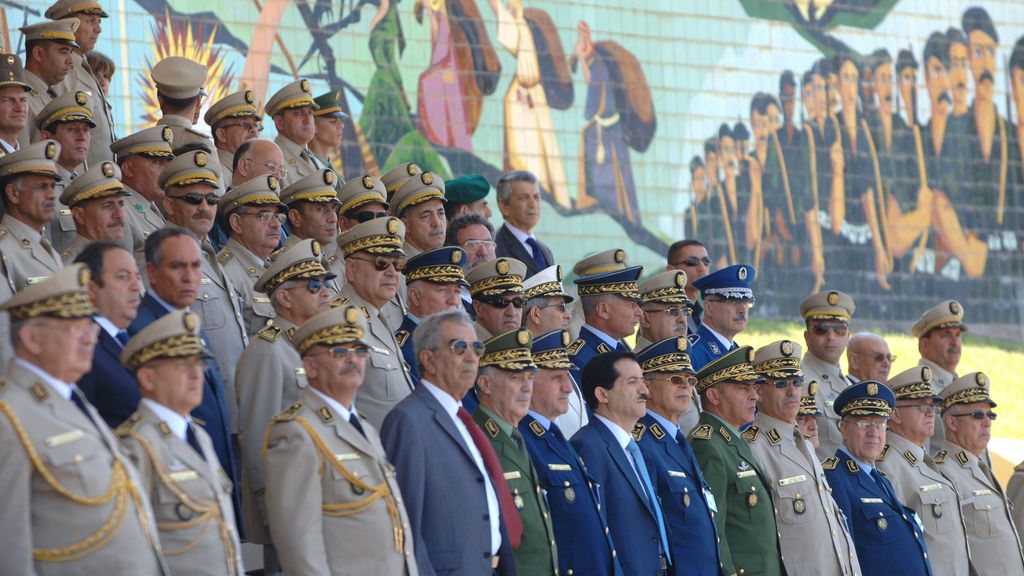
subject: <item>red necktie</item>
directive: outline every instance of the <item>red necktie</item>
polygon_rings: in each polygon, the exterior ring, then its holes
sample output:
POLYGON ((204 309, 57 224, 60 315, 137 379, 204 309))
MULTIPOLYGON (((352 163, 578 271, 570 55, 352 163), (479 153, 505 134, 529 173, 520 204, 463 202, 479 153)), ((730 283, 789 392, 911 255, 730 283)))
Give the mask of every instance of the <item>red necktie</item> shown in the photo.
POLYGON ((490 442, 465 408, 460 407, 457 412, 459 418, 467 428, 474 443, 481 454, 497 494, 506 529, 514 549, 519 549, 523 528, 521 520, 504 476, 504 472, 494 449, 490 442))

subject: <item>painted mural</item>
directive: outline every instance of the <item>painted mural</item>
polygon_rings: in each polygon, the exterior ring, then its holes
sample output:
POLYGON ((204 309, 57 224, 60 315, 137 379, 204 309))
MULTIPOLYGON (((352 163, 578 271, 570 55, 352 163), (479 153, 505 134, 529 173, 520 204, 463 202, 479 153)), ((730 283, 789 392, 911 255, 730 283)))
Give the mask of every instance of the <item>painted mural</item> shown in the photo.
MULTIPOLYGON (((547 206, 538 231, 566 267, 589 253, 610 247, 627 247, 631 261, 660 270, 668 244, 688 236, 704 240, 717 265, 748 262, 758 270, 759 314, 795 318, 799 299, 824 286, 850 291, 858 302, 858 317, 904 322, 941 297, 969 300, 973 323, 1011 324, 1021 321, 1024 209, 1024 5, 1015 0, 688 0, 560 2, 552 0, 237 0, 111 0, 98 48, 118 65, 109 91, 119 135, 153 124, 158 114, 149 68, 165 55, 187 56, 209 67, 208 102, 245 86, 263 99, 295 78, 308 78, 317 94, 338 90, 346 117, 343 143, 332 160, 345 178, 381 173, 410 160, 445 177, 477 171, 494 183, 506 169, 527 169, 538 175, 547 206)), ((47 4, 3 0, 8 47, 24 51, 17 27, 40 19, 47 4)))

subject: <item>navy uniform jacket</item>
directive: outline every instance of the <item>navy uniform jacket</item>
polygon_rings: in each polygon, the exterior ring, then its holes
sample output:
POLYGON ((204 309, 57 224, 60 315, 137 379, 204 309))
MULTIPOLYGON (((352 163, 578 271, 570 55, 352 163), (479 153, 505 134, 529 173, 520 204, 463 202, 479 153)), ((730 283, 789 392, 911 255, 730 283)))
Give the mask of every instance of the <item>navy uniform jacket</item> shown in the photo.
POLYGON ((394 334, 396 341, 400 347, 403 356, 409 369, 409 375, 414 387, 419 385, 420 379, 417 362, 413 348, 413 344, 412 335, 418 324, 407 313, 404 317, 399 329, 394 334))
POLYGON ((710 491, 691 448, 684 437, 680 442, 670 436, 651 414, 646 414, 639 421, 632 434, 640 447, 648 467, 649 474, 661 500, 664 518, 669 529, 669 538, 676 575, 715 576, 720 575, 720 561, 717 535, 713 513, 709 506, 707 495, 710 491))
POLYGON ((92 369, 79 380, 78 385, 109 426, 114 429, 129 418, 135 411, 141 398, 139 387, 134 375, 121 365, 119 357, 123 346, 101 328, 93 357, 92 369))
POLYGON ((855 544, 863 575, 867 576, 897 574, 903 576, 932 574, 923 535, 914 516, 913 510, 903 505, 896 497, 891 484, 884 476, 880 476, 881 483, 875 481, 843 451, 839 449, 834 456, 826 459, 823 463, 826 477, 832 488, 832 496, 845 514, 855 544))
POLYGON ((599 487, 588 472, 576 451, 553 423, 547 431, 530 413, 519 424, 519 430, 525 441, 529 454, 546 494, 558 550, 559 573, 602 576, 611 575, 622 576, 622 569, 614 551, 613 538, 604 530, 609 527, 600 504, 599 487))
POLYGON ((655 576, 659 574, 661 549, 659 530, 655 513, 650 507, 640 480, 625 452, 612 433, 603 422, 596 418, 573 435, 572 442, 590 474, 598 482, 601 501, 606 503, 607 521, 624 573, 630 576, 655 576))
POLYGON ((693 367, 694 371, 699 371, 707 364, 719 358, 729 351, 739 347, 734 341, 731 348, 726 348, 719 340, 704 324, 700 324, 695 336, 689 337, 691 363, 693 367))
MULTIPOLYGON (((389 459, 397 469, 397 476, 412 532, 417 565, 421 576, 448 575, 488 576, 492 574, 490 553, 491 547, 485 481, 451 417, 426 386, 418 386, 411 394, 394 406, 385 418, 381 430, 381 438, 389 459)), ((503 522, 500 522, 502 544, 497 552, 500 560, 496 574, 500 576, 515 576, 516 571, 512 547, 503 522)))
MULTIPOLYGON (((581 382, 581 371, 589 361, 600 354, 606 353, 616 349, 610 346, 587 325, 580 328, 579 338, 570 344, 567 348, 569 359, 576 366, 571 372, 575 382, 581 382)), ((627 351, 628 347, 623 343, 619 342, 619 350, 627 351)))

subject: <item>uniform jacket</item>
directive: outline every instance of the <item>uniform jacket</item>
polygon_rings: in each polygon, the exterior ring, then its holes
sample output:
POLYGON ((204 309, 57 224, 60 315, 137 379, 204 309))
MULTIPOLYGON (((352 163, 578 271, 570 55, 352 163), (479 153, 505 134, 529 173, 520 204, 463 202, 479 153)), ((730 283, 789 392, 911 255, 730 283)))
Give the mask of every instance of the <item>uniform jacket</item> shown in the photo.
POLYGON ((1007 497, 1012 505, 1014 523, 1018 526, 1024 524, 1024 463, 1015 466, 1013 473, 1008 481, 1006 489, 1007 497))
MULTIPOLYGON (((949 372, 935 363, 925 359, 921 358, 918 363, 919 366, 928 366, 932 372, 932 378, 931 382, 933 393, 939 394, 954 380, 958 377, 957 374, 949 372)), ((926 450, 928 454, 933 454, 942 449, 945 441, 945 432, 943 419, 937 415, 933 434, 929 444, 926 450)))
POLYGON ((39 130, 36 125, 34 120, 50 101, 54 98, 57 93, 45 84, 45 82, 29 70, 25 68, 24 73, 25 82, 33 88, 27 93, 28 113, 26 125, 18 137, 19 146, 24 147, 40 140, 39 130))
POLYGON ((113 129, 114 122, 111 113, 111 107, 107 99, 103 95, 95 76, 85 57, 77 51, 72 53, 73 65, 70 71, 62 82, 53 87, 58 96, 69 92, 82 91, 88 94, 96 127, 90 131, 92 136, 87 161, 90 166, 95 165, 103 161, 114 161, 110 146, 117 138, 113 129))
POLYGON ((395 339, 401 349, 402 355, 409 369, 409 375, 413 386, 418 386, 420 381, 416 357, 414 352, 412 334, 419 323, 407 314, 403 319, 399 329, 395 334, 395 339))
POLYGON ((166 226, 166 220, 155 204, 126 185, 125 188, 132 194, 125 199, 125 220, 126 234, 130 228, 134 245, 128 249, 140 254, 144 248, 145 239, 151 233, 166 226))
MULTIPOLYGON (((495 232, 495 257, 508 257, 518 259, 527 266, 526 279, 541 271, 533 256, 504 224, 495 232)), ((549 247, 538 239, 538 243, 545 258, 550 266, 557 262, 554 258, 552 252, 549 247)))
POLYGON ((216 150, 221 173, 221 182, 225 189, 232 188, 233 174, 234 154, 226 151, 220 148, 216 150))
POLYGON ((234 288, 241 305, 245 331, 250 338, 265 325, 267 320, 276 316, 273 307, 267 294, 255 291, 254 286, 256 282, 266 269, 266 263, 236 240, 231 237, 217 255, 217 259, 234 288))
POLYGON ((120 363, 119 357, 123 347, 115 338, 110 336, 105 330, 101 329, 98 336, 98 341, 93 353, 92 369, 79 380, 78 385, 83 392, 109 426, 114 429, 130 417, 135 411, 141 397, 138 383, 134 375, 120 363))
POLYGON ((802 362, 802 369, 804 373, 804 379, 807 383, 815 379, 819 384, 819 390, 816 396, 817 409, 824 414, 816 417, 819 428, 819 446, 816 450, 818 457, 822 460, 834 455, 842 442, 842 437, 838 428, 840 419, 833 409, 833 405, 836 398, 850 383, 844 376, 839 366, 823 361, 809 351, 804 354, 802 362))
POLYGON ((719 339, 702 323, 697 330, 694 336, 689 338, 691 363, 695 371, 698 371, 710 362, 719 358, 729 351, 738 347, 738 344, 734 341, 731 348, 727 347, 721 343, 719 339))
POLYGON ((286 178, 282 179, 282 189, 319 169, 327 167, 320 164, 306 146, 301 146, 281 135, 275 137, 274 142, 281 148, 288 171, 286 178))
MULTIPOLYGON (((575 369, 570 371, 575 382, 581 382, 581 372, 588 362, 596 356, 616 349, 606 343, 604 339, 597 335, 589 325, 584 324, 579 331, 579 337, 566 348, 571 362, 575 365, 575 369)), ((629 347, 620 340, 618 349, 625 351, 629 347)))

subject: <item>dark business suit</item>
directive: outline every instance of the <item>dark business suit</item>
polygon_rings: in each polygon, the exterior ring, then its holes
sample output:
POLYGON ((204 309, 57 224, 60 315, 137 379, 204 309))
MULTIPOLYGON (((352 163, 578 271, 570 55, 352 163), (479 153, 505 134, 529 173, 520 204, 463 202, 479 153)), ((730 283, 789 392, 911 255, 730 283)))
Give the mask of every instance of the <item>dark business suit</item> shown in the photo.
POLYGON ((116 428, 134 413, 141 397, 137 381, 132 373, 122 366, 119 358, 123 346, 101 328, 93 357, 92 369, 78 381, 79 387, 111 428, 116 428))
MULTIPOLYGON (((381 438, 389 459, 397 469, 397 475, 413 536, 417 564, 421 575, 461 575, 488 576, 492 574, 490 528, 484 478, 477 467, 452 418, 424 385, 419 387, 397 404, 385 417, 381 430, 381 438)), ((502 521, 500 530, 502 541, 498 554, 500 561, 496 573, 500 575, 516 575, 516 569, 510 541, 502 521)))
MULTIPOLYGON (((519 241, 506 225, 502 225, 495 234, 495 251, 496 257, 505 257, 518 259, 527 266, 526 279, 541 271, 541 267, 537 264, 529 250, 519 241)), ((557 264, 551 251, 544 243, 537 240, 542 252, 549 266, 557 264)))
POLYGON ((395 339, 399 346, 402 354, 409 369, 408 371, 414 387, 419 385, 420 379, 417 360, 414 352, 412 335, 419 323, 411 318, 408 314, 404 316, 403 321, 399 329, 395 333, 395 339))
POLYGON ((650 506, 641 483, 626 454, 611 432, 603 422, 596 418, 578 431, 571 440, 591 475, 600 485, 601 500, 606 503, 607 521, 624 573, 631 576, 656 576, 660 570, 660 535, 655 513, 650 506))

